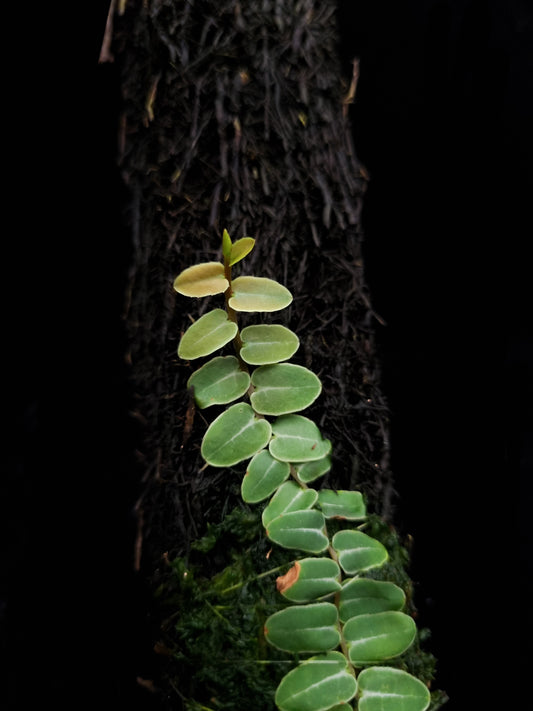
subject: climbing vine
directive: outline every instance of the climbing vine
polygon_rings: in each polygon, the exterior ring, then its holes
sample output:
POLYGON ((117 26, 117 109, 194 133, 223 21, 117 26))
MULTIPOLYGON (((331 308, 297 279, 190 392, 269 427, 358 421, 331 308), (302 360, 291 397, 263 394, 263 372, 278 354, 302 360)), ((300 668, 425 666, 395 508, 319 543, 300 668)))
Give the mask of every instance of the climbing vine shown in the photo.
MULTIPOLYGON (((277 651, 294 655, 297 665, 282 677, 275 693, 275 702, 280 711, 417 711, 428 709, 431 700, 427 685, 393 663, 413 646, 418 634, 414 618, 405 611, 406 592, 392 581, 375 579, 368 573, 383 568, 390 557, 386 546, 367 531, 369 519, 361 492, 314 487, 331 468, 331 444, 313 420, 300 414, 318 398, 323 387, 318 376, 306 367, 289 362, 300 346, 297 334, 277 323, 259 323, 240 328, 239 315, 251 313, 273 314, 285 308, 294 300, 288 289, 273 279, 255 276, 233 276, 232 270, 254 247, 254 239, 246 237, 233 242, 225 229, 222 244, 222 261, 196 264, 179 273, 173 287, 182 295, 196 298, 223 295, 224 305, 203 313, 184 333, 177 348, 179 357, 191 362, 209 357, 187 381, 199 409, 221 406, 225 409, 209 423, 201 444, 201 454, 207 465, 226 469, 247 462, 241 485, 241 497, 246 504, 262 506, 261 520, 267 540, 286 551, 298 551, 298 556, 276 581, 280 608, 268 615, 264 623, 264 639, 277 651), (231 342, 234 346, 232 355, 217 354, 231 342)), ((234 580, 226 589, 242 585, 244 581, 234 580)))

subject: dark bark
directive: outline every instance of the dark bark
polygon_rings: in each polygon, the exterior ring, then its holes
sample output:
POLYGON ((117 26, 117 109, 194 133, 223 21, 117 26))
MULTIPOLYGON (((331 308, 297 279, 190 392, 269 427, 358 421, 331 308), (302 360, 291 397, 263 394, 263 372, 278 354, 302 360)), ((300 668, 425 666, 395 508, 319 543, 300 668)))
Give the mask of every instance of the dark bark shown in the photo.
POLYGON ((185 266, 219 257, 221 232, 226 227, 234 239, 246 235, 256 238, 256 248, 245 265, 246 272, 277 278, 295 294, 294 305, 276 320, 291 326, 303 342, 295 360, 311 367, 323 380, 325 392, 309 413, 333 442, 334 466, 327 485, 362 489, 371 510, 391 518, 393 491, 388 456, 388 408, 382 392, 373 336, 380 318, 373 312, 365 282, 362 253, 361 207, 366 183, 364 169, 355 156, 348 112, 352 77, 343 75, 338 53, 336 2, 183 2, 162 1, 149 4, 128 2, 124 16, 115 16, 113 53, 120 68, 123 105, 120 120, 120 167, 131 196, 128 208, 133 250, 125 313, 137 419, 142 422, 142 453, 145 489, 139 502, 139 550, 150 559, 165 550, 182 554, 209 520, 217 521, 236 500, 226 472, 202 469, 199 448, 204 417, 192 410, 185 387, 192 368, 175 357, 178 340, 199 306, 173 292, 172 280, 185 266))

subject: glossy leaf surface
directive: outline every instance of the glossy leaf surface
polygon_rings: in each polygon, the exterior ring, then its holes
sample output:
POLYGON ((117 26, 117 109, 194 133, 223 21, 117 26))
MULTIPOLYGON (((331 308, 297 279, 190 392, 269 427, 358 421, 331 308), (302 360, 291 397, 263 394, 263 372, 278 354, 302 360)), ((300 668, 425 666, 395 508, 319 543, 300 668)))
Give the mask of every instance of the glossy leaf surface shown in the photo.
POLYGON ((331 467, 331 458, 329 455, 319 460, 302 463, 295 463, 295 467, 299 480, 304 483, 309 483, 324 475, 330 471, 331 467))
POLYGON ((323 438, 318 428, 312 420, 300 415, 289 414, 278 417, 273 424, 272 429, 274 435, 269 446, 270 452, 274 457, 283 461, 294 462, 301 462, 318 460, 324 458, 331 450, 331 442, 323 438))
POLYGON ((235 403, 213 421, 207 430, 203 439, 201 447, 201 455, 207 463, 216 467, 225 467, 232 466, 253 456, 267 445, 271 435, 271 428, 269 422, 264 419, 257 418, 251 406, 245 403, 235 403))
POLYGON ((243 360, 247 363, 253 365, 264 365, 276 363, 286 360, 292 357, 299 347, 299 339, 292 331, 282 325, 272 324, 259 324, 245 327, 241 332, 242 347, 240 353, 243 360))
POLYGON ((318 500, 322 511, 326 518, 339 518, 349 520, 365 519, 366 515, 366 509, 361 492, 356 491, 342 490, 337 491, 325 489, 320 491, 318 500))
POLYGON ((232 281, 232 290, 233 294, 229 301, 229 306, 236 311, 245 312, 272 312, 280 310, 289 305, 292 301, 292 296, 288 289, 276 281, 263 277, 245 276, 241 276, 232 281))
POLYGON ((338 615, 336 605, 329 603, 316 603, 314 604, 288 607, 270 616, 265 622, 265 637, 269 643, 281 650, 295 653, 328 651, 340 645, 340 634, 338 628, 338 615))
POLYGON ((358 706, 359 711, 416 711, 425 711, 429 706, 431 701, 430 692, 422 682, 406 672, 395 668, 375 666, 361 671, 358 677, 360 696, 358 706))
POLYGON ((253 238, 248 237, 244 237, 237 240, 232 244, 230 254, 229 261, 229 265, 232 266, 241 260, 253 249, 255 242, 253 238))
POLYGON ((344 626, 343 633, 348 646, 350 659, 356 666, 378 662, 395 657, 407 650, 414 640, 416 633, 416 625, 412 617, 396 610, 378 613, 361 615, 349 619, 344 626))
POLYGON ((325 520, 321 512, 311 509, 288 512, 278 517, 270 522, 266 531, 268 538, 284 548, 295 549, 317 554, 323 552, 328 547, 329 541, 324 532, 324 524, 325 520))
POLYGON ((174 289, 180 294, 191 297, 202 297, 222 293, 228 288, 229 284, 224 275, 224 265, 220 262, 205 262, 189 267, 180 273, 174 282, 174 289))
POLYGON ((238 359, 234 356, 214 357, 191 375, 187 383, 188 388, 193 387, 195 400, 199 407, 204 408, 212 405, 229 403, 244 395, 248 389, 250 382, 250 375, 240 368, 238 359))
POLYGON ((247 467, 247 471, 243 479, 241 487, 241 493, 243 500, 249 503, 257 503, 267 498, 275 492, 278 487, 290 476, 290 467, 288 463, 274 459, 266 449, 264 449, 254 456, 247 467))
POLYGON ((330 558, 305 558, 296 562, 286 574, 277 578, 276 583, 278 591, 287 599, 297 603, 310 601, 331 593, 341 590, 340 578, 342 573, 336 562, 330 558))
POLYGON ((286 675, 282 680, 276 692, 275 702, 281 711, 328 711, 337 704, 344 703, 353 698, 357 690, 357 683, 354 676, 350 673, 347 661, 341 653, 333 651, 324 655, 320 655, 305 661, 286 675))
POLYGON ((263 512, 262 517, 262 522, 265 527, 274 519, 281 515, 289 512, 311 508, 316 503, 318 496, 317 490, 311 489, 303 489, 292 481, 287 481, 280 486, 263 512))
POLYGON ((302 366, 288 363, 261 366, 252 373, 252 384, 255 388, 250 398, 251 403, 256 412, 267 415, 281 415, 299 411, 311 405, 321 392, 322 386, 320 380, 313 372, 302 366))
POLYGON ((187 360, 191 360, 211 354, 225 345, 234 338, 238 330, 237 324, 229 320, 226 312, 221 309, 214 309, 201 317, 190 326, 182 337, 178 347, 178 357, 187 360))
POLYGON ((332 544, 338 556, 339 563, 345 572, 350 575, 354 575, 362 571, 377 567, 381 565, 387 560, 388 556, 386 548, 377 540, 359 531, 351 530, 343 530, 335 534, 332 539, 332 544))
POLYGON ((405 602, 405 595, 402 589, 390 582, 361 578, 354 578, 344 584, 339 596, 339 612, 340 618, 344 623, 349 619, 358 615, 394 610, 401 610, 405 602))

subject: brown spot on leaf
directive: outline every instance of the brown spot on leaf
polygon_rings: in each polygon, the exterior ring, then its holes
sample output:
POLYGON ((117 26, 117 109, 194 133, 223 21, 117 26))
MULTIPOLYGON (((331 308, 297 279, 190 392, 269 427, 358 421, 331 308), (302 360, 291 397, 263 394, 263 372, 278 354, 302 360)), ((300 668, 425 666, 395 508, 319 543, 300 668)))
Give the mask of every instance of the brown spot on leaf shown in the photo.
POLYGON ((295 562, 294 566, 284 575, 277 578, 276 582, 277 590, 282 593, 294 585, 298 579, 300 573, 301 567, 299 563, 295 562))

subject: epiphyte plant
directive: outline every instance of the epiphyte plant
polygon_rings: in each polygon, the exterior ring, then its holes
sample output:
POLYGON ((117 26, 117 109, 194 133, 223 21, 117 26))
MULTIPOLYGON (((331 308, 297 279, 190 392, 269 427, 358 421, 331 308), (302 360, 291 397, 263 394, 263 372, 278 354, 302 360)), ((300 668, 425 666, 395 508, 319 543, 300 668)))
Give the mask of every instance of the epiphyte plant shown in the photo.
POLYGON ((417 635, 414 619, 403 611, 406 596, 398 585, 365 577, 365 572, 383 566, 389 555, 382 543, 363 532, 366 510, 361 492, 310 487, 331 469, 331 442, 323 437, 315 422, 301 414, 321 394, 321 381, 310 369, 288 362, 299 347, 299 337, 285 326, 273 323, 252 325, 239 329, 239 312, 278 312, 293 302, 290 291, 275 280, 253 276, 232 277, 232 268, 253 249, 255 240, 247 236, 233 242, 224 229, 221 262, 205 262, 184 269, 174 281, 175 291, 190 298, 224 294, 225 304, 202 315, 184 333, 178 346, 178 357, 190 361, 212 356, 190 375, 188 382, 198 407, 227 406, 209 425, 201 443, 201 454, 207 465, 226 468, 247 462, 240 493, 247 504, 263 504, 262 522, 268 539, 279 546, 300 552, 288 571, 275 581, 284 605, 265 621, 265 639, 276 648, 298 656, 301 662, 281 679, 274 698, 281 711, 426 711, 431 699, 425 683, 396 666, 386 666, 409 648, 417 635), (232 341, 234 350, 232 355, 217 354, 232 341), (337 531, 330 536, 327 523, 337 531))

